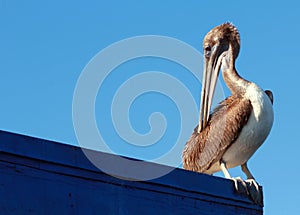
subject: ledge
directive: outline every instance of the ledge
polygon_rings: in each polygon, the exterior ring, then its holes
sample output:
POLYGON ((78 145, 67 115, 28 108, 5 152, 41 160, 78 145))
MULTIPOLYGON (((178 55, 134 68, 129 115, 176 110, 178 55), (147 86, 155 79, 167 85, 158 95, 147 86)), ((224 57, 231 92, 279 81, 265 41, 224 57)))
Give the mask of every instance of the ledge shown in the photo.
MULTIPOLYGON (((126 165, 118 164, 111 174, 107 174, 95 167, 86 157, 82 149, 78 147, 8 132, 0 131, 0 210, 4 214, 105 214, 203 214, 221 214, 225 215, 242 214, 251 214, 255 215, 263 213, 263 209, 249 200, 246 196, 234 192, 233 181, 221 178, 192 172, 181 169, 175 169, 165 166, 148 162, 139 162, 143 164, 137 170, 146 174, 152 171, 169 171, 169 173, 160 177, 146 181, 137 181, 139 179, 123 180, 124 176, 118 174, 131 170, 126 165)), ((93 154, 102 163, 114 161, 119 156, 91 150, 83 150, 93 154)))

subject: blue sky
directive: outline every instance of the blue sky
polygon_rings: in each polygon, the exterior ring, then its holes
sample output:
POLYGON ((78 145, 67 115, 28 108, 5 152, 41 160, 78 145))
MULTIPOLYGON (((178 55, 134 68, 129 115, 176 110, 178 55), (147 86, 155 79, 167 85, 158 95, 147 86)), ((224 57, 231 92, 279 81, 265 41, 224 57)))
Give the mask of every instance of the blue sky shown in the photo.
MULTIPOLYGON (((201 52, 202 40, 206 33, 212 28, 227 21, 233 22, 239 29, 242 41, 241 51, 236 64, 239 73, 248 80, 255 82, 265 89, 271 89, 274 94, 275 121, 270 135, 264 144, 250 160, 249 165, 258 182, 264 186, 265 206, 265 214, 297 214, 300 210, 298 193, 300 192, 300 187, 296 181, 299 177, 298 156, 300 147, 297 142, 299 130, 297 108, 299 104, 297 97, 299 78, 298 66, 300 45, 300 13, 300 4, 295 1, 278 1, 274 2, 254 1, 249 2, 235 1, 190 1, 186 2, 180 1, 111 1, 105 4, 98 1, 81 2, 77 1, 53 1, 49 2, 0 0, 0 96, 1 100, 0 113, 0 129, 71 144, 78 145, 72 122, 72 102, 76 84, 84 68, 97 53, 114 43, 130 37, 148 35, 160 35, 175 38, 186 43, 201 52)), ((167 73, 184 83, 198 102, 198 94, 201 87, 194 77, 183 67, 167 60, 150 58, 135 59, 122 64, 113 70, 101 87, 97 95, 95 115, 97 124, 105 139, 110 139, 112 149, 117 153, 147 159, 152 159, 163 154, 176 140, 180 127, 179 109, 174 102, 166 96, 155 92, 150 92, 135 99, 128 114, 133 127, 138 133, 144 134, 149 131, 148 116, 154 112, 162 112, 166 120, 166 132, 158 143, 150 147, 130 147, 117 135, 109 118, 110 106, 115 90, 131 77, 145 71, 158 71, 167 73)), ((235 177, 241 174, 238 168, 230 171, 235 177)), ((221 81, 226 96, 229 92, 221 81)))

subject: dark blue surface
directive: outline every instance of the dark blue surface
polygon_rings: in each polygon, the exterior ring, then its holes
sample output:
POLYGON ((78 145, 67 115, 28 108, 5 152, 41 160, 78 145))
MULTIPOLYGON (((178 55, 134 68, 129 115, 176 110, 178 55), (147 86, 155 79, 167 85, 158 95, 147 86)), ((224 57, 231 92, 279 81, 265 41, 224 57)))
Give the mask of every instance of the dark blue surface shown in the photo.
MULTIPOLYGON (((221 178, 191 172, 180 169, 176 169, 164 176, 150 181, 132 181, 124 180, 105 174, 90 163, 80 148, 68 145, 6 132, 0 130, 0 214, 144 214, 205 214, 222 214, 226 215, 233 214, 262 214, 262 208, 254 204, 245 196, 235 193, 232 181, 221 178)), ((170 167, 144 162, 144 166, 138 171, 162 171, 170 167)), ((90 151, 103 162, 114 160, 115 155, 106 154, 101 152, 90 151)))

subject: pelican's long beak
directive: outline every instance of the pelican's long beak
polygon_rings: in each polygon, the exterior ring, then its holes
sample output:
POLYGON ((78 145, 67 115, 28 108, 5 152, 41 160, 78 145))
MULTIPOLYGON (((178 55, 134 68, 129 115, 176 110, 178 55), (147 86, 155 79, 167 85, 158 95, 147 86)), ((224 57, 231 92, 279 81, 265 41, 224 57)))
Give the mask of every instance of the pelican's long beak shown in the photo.
POLYGON ((220 51, 217 46, 214 48, 210 57, 204 57, 204 69, 202 87, 201 97, 200 112, 200 116, 198 129, 198 133, 200 133, 206 126, 208 120, 213 98, 217 80, 219 73, 222 61, 222 58, 225 56, 226 52, 224 52, 220 53, 220 51))

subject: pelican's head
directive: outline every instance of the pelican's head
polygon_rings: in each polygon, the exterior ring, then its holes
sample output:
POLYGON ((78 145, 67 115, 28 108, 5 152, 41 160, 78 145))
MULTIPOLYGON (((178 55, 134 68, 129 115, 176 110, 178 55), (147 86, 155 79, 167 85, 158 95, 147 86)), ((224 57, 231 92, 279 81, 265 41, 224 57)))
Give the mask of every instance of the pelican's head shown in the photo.
POLYGON ((216 27, 209 31, 205 37, 203 42, 204 62, 204 68, 201 100, 200 119, 199 132, 205 127, 209 117, 209 113, 216 84, 219 73, 221 67, 223 58, 227 60, 222 63, 227 63, 226 64, 226 68, 234 69, 234 63, 239 53, 240 47, 240 37, 239 33, 237 29, 233 24, 229 23, 225 23, 221 25, 216 27))
POLYGON ((236 27, 231 23, 225 23, 221 25, 214 28, 208 32, 203 41, 203 49, 206 61, 207 60, 216 60, 220 57, 222 53, 229 50, 229 45, 233 46, 232 47, 233 55, 234 59, 236 59, 239 53, 240 47, 240 36, 238 31, 236 27))

